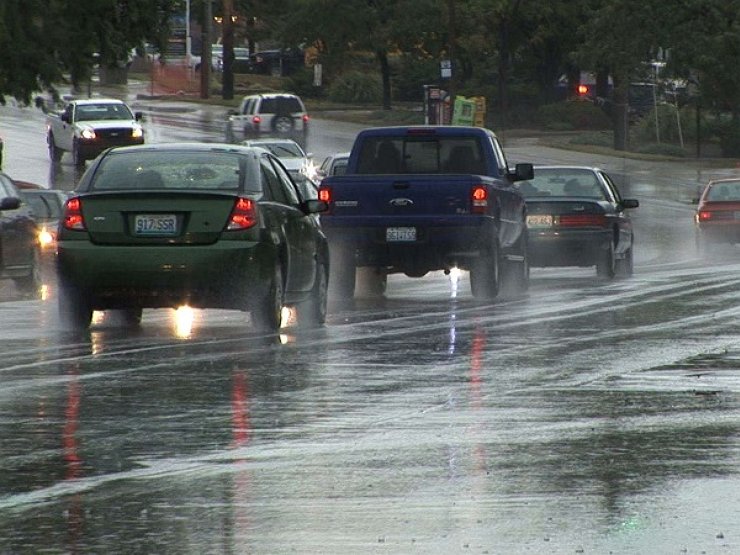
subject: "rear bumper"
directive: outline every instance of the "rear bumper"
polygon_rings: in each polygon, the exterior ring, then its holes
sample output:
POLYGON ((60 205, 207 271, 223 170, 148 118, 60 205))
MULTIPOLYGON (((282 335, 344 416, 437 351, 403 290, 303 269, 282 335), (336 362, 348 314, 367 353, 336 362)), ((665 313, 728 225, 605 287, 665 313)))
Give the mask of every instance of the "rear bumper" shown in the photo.
POLYGON ((701 235, 702 239, 714 242, 735 243, 740 243, 740 221, 727 221, 729 222, 715 223, 711 224, 707 223, 702 223, 697 226, 697 230, 701 235))
POLYGON ((463 226, 441 225, 424 226, 410 223, 394 223, 390 226, 374 227, 334 227, 322 217, 323 229, 329 241, 330 250, 355 251, 356 266, 370 266, 386 268, 390 273, 396 272, 412 274, 421 274, 431 271, 458 267, 469 270, 471 262, 479 256, 481 249, 487 246, 496 235, 495 227, 491 218, 489 222, 481 218, 476 225, 463 226), (416 229, 416 241, 387 241, 386 236, 387 227, 412 227, 416 229))
POLYGON ((62 284, 74 287, 91 300, 94 307, 99 309, 138 306, 145 308, 168 307, 186 303, 193 307, 242 309, 248 310, 250 303, 260 298, 267 290, 274 266, 274 257, 259 243, 227 241, 205 246, 98 246, 85 241, 68 241, 59 244, 56 262, 58 275, 62 284))
POLYGON ((608 249, 613 233, 609 230, 593 231, 589 230, 567 231, 538 231, 530 229, 528 249, 530 265, 542 267, 551 266, 590 266, 595 265, 599 256, 608 249))

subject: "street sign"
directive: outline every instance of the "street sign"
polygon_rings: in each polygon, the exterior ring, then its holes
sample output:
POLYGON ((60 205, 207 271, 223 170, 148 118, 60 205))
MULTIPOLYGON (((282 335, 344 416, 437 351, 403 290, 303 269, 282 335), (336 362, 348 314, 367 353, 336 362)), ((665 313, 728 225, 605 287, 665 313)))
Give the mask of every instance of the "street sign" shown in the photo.
POLYGON ((440 60, 440 72, 441 78, 452 78, 452 64, 451 60, 440 60))

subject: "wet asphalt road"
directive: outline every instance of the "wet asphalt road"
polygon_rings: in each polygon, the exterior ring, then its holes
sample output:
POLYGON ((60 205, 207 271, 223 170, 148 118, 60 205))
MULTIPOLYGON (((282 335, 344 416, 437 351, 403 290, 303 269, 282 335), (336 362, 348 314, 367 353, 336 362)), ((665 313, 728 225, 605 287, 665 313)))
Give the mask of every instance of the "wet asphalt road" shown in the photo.
MULTIPOLYGON (((57 322, 52 283, 43 299, 20 299, 7 283, 0 291, 0 553, 459 553, 740 554, 740 440, 739 252, 732 247, 718 252, 716 264, 702 261, 694 253, 689 199, 696 184, 710 174, 732 174, 734 170, 683 165, 668 172, 658 164, 593 157, 594 162, 620 174, 625 195, 639 197, 635 277, 601 282, 590 269, 535 269, 529 294, 483 306, 471 300, 467 278, 436 274, 415 280, 392 276, 386 297, 332 305, 326 328, 302 333, 288 325, 278 339, 257 335, 241 312, 203 311, 178 316, 172 311, 146 311, 141 329, 131 333, 109 316, 83 335, 68 334, 57 322)), ((6 142, 6 171, 15 177, 71 189, 76 179, 70 163, 50 174, 39 114, 0 107, 0 129, 6 142)), ((159 140, 221 138, 218 124, 151 115, 148 132, 159 140)), ((315 119, 311 150, 319 155, 346 148, 354 127, 315 119)), ((521 139, 509 142, 509 161, 582 162, 584 155, 539 147, 521 139)))

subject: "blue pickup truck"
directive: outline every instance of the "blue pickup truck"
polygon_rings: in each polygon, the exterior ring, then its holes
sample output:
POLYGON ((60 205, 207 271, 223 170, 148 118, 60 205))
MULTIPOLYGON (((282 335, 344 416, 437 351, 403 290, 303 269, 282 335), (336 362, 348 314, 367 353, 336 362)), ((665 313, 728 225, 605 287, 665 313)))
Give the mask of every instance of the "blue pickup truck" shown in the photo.
POLYGON ((485 300, 495 298, 501 290, 521 291, 527 288, 529 274, 525 201, 513 183, 533 178, 532 164, 519 164, 511 171, 495 133, 483 128, 458 126, 373 127, 360 132, 353 145, 345 175, 326 177, 321 184, 318 196, 329 204, 329 211, 321 215, 322 225, 329 240, 332 272, 330 286, 335 298, 354 297, 358 269, 363 269, 366 293, 379 294, 384 293, 388 273, 402 273, 410 277, 421 277, 431 271, 469 270, 473 297, 485 300))

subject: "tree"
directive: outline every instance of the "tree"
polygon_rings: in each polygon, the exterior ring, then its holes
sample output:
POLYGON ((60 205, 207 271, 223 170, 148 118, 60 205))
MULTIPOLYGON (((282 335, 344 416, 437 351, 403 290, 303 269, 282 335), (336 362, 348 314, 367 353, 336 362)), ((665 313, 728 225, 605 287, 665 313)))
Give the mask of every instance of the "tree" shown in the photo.
POLYGON ((116 67, 125 63, 131 50, 148 40, 161 47, 166 41, 169 17, 181 8, 182 0, 41 0, 1 0, 0 5, 0 102, 4 102, 6 94, 28 103, 33 95, 42 90, 54 91, 61 83, 68 82, 76 87, 88 81, 97 62, 103 67, 116 67))

